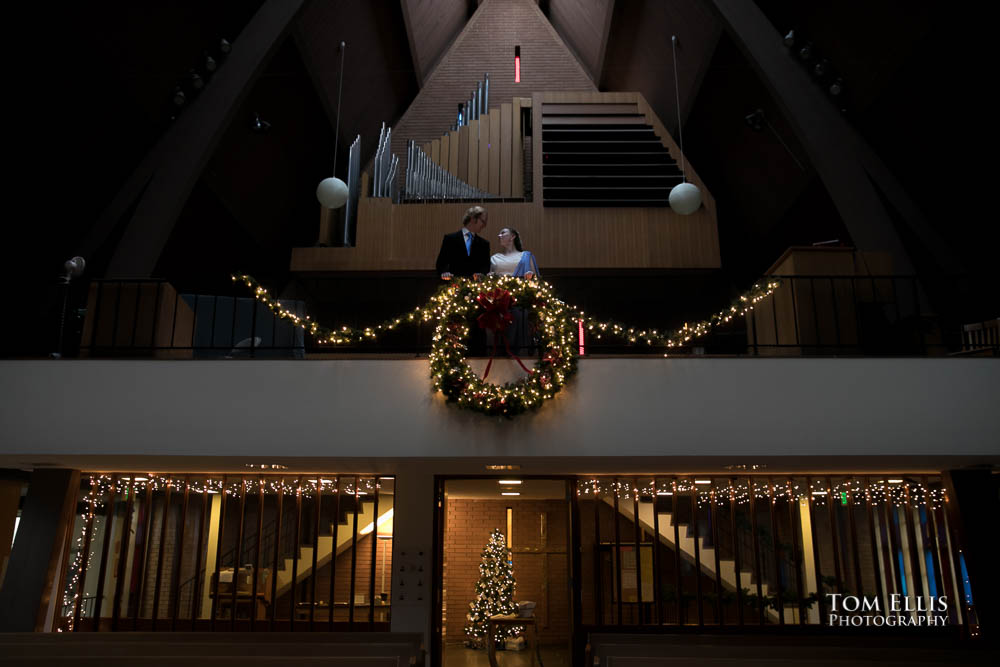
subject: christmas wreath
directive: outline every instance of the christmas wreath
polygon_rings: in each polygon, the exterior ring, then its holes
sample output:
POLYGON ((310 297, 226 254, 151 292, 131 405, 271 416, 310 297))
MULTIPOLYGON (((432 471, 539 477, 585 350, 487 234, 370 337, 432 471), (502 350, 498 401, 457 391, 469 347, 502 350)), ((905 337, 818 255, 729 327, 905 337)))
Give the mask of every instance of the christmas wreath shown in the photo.
POLYGON ((482 280, 458 279, 435 296, 438 317, 429 358, 432 380, 435 388, 443 393, 448 401, 485 414, 511 416, 540 407, 544 401, 553 398, 576 371, 575 333, 576 323, 567 305, 553 296, 551 285, 547 283, 505 276, 489 276, 482 280), (492 358, 482 379, 467 362, 468 344, 473 327, 489 330, 507 346, 503 331, 513 320, 510 309, 517 305, 533 315, 542 354, 531 370, 524 367, 528 374, 518 381, 499 385, 486 381, 492 358))
POLYGON ((350 345, 375 341, 383 333, 421 322, 436 322, 429 364, 433 387, 444 394, 448 401, 485 414, 511 416, 540 407, 545 401, 554 397, 576 371, 575 339, 581 329, 598 340, 605 336, 637 345, 660 346, 670 351, 679 348, 738 317, 743 317, 781 285, 780 279, 770 277, 739 296, 730 306, 699 321, 688 323, 674 330, 637 329, 612 321, 601 321, 555 298, 552 286, 545 282, 504 276, 489 276, 481 280, 455 279, 440 289, 427 304, 375 326, 328 328, 285 307, 252 277, 246 274, 232 274, 232 280, 241 282, 254 291, 254 297, 279 317, 304 330, 320 345, 350 345), (503 332, 513 319, 510 309, 516 306, 525 309, 533 316, 542 353, 532 369, 528 369, 518 360, 528 375, 516 382, 499 385, 485 381, 490 366, 480 379, 467 363, 468 341, 473 326, 492 331, 507 347, 503 332))

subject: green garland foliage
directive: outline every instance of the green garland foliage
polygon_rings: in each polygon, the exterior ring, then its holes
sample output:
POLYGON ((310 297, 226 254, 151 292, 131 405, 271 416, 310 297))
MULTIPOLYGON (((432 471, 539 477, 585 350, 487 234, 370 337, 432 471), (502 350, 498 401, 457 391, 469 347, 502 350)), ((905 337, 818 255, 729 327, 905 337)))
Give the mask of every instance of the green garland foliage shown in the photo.
POLYGON ((661 332, 656 329, 635 329, 614 321, 601 321, 556 298, 552 286, 544 281, 494 275, 476 279, 456 278, 443 285, 427 304, 375 326, 328 328, 288 310, 250 275, 234 274, 231 280, 245 283, 257 300, 264 304, 279 318, 288 320, 313 336, 319 345, 345 345, 377 340, 379 334, 407 324, 437 322, 429 362, 434 389, 442 392, 448 401, 461 407, 489 415, 512 416, 536 409, 555 396, 576 371, 578 327, 582 326, 597 339, 607 336, 632 343, 669 348, 679 347, 748 312, 780 286, 780 280, 771 278, 762 284, 756 284, 730 306, 699 322, 687 323, 672 332, 661 332), (531 313, 537 326, 542 355, 526 377, 516 382, 496 385, 479 378, 467 362, 468 338, 477 318, 483 311, 479 296, 497 290, 508 291, 515 304, 531 313))

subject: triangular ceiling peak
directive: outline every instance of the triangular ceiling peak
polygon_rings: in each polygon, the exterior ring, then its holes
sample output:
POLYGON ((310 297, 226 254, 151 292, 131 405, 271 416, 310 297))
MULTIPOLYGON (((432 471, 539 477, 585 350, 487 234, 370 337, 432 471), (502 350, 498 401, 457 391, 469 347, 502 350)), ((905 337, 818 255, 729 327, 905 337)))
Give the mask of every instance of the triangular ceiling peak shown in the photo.
POLYGON ((485 0, 468 22, 427 78, 421 91, 393 129, 393 152, 405 161, 406 141, 412 139, 420 143, 433 140, 449 130, 455 120, 458 104, 469 98, 471 92, 487 72, 490 76, 490 106, 494 108, 516 96, 529 97, 533 92, 552 91, 597 91, 596 87, 588 73, 532 0, 485 0), (521 82, 514 82, 514 48, 520 45, 521 61, 521 82))

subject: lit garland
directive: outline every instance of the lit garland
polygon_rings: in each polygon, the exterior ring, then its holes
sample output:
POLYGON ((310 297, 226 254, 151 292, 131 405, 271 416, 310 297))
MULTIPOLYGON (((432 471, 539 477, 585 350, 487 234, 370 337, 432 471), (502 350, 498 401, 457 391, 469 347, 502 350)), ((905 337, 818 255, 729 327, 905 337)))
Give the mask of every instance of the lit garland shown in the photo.
MULTIPOLYGON (((244 274, 233 274, 231 280, 245 283, 253 291, 256 299, 267 306, 275 316, 288 321, 314 336, 318 344, 342 345, 377 340, 379 333, 396 329, 400 325, 439 320, 448 308, 454 296, 453 292, 456 285, 468 288, 477 293, 500 286, 510 290, 511 281, 526 282, 539 286, 551 297, 553 287, 543 281, 526 281, 508 276, 487 276, 480 280, 454 278, 434 295, 427 306, 420 306, 401 316, 387 320, 375 326, 361 327, 343 326, 337 329, 324 328, 308 316, 302 316, 286 308, 251 276, 244 274)), ((781 284, 781 279, 769 277, 767 282, 754 284, 750 290, 739 296, 731 306, 711 315, 707 319, 691 324, 687 323, 672 332, 661 332, 656 329, 636 329, 614 321, 601 321, 589 315, 581 309, 562 303, 562 315, 575 325, 579 321, 600 340, 605 335, 622 339, 632 343, 643 343, 649 346, 679 347, 693 339, 707 334, 715 327, 727 323, 752 311, 756 305, 771 295, 781 284)), ((463 299, 469 295, 464 290, 460 290, 463 299)))
POLYGON ((231 280, 241 282, 254 291, 255 298, 269 308, 276 317, 290 322, 312 335, 320 345, 344 345, 377 340, 379 334, 407 324, 437 322, 430 357, 431 377, 435 390, 442 392, 448 401, 485 414, 511 416, 538 408, 559 391, 576 371, 576 328, 582 325, 598 339, 607 336, 652 346, 675 348, 707 334, 715 327, 747 314, 780 285, 780 280, 771 278, 762 285, 756 284, 729 307, 693 324, 686 323, 672 332, 661 332, 656 329, 635 329, 613 321, 601 321, 557 299, 551 285, 543 281, 491 275, 479 280, 456 278, 433 295, 426 306, 420 306, 403 315, 374 326, 329 328, 287 309, 250 275, 234 274, 231 280), (516 303, 533 311, 537 321, 543 355, 526 378, 501 386, 481 380, 468 364, 465 356, 471 321, 479 311, 478 295, 497 289, 508 291, 516 303))
POLYGON ((672 332, 661 332, 656 329, 643 329, 637 330, 615 322, 603 322, 587 315, 582 310, 578 311, 578 319, 582 321, 587 330, 593 332, 597 339, 601 339, 604 334, 625 340, 631 343, 643 343, 650 346, 658 346, 670 348, 680 347, 692 340, 707 335, 715 327, 728 323, 738 317, 746 316, 759 303, 770 296, 781 285, 781 279, 770 278, 763 284, 754 284, 748 292, 742 295, 728 308, 713 314, 706 319, 692 324, 687 323, 672 332))
POLYGON ((554 297, 551 286, 545 282, 524 280, 508 276, 491 276, 481 281, 461 280, 438 293, 437 298, 442 305, 433 337, 429 358, 432 381, 435 390, 442 392, 448 401, 486 414, 510 416, 537 408, 555 395, 576 371, 575 334, 575 321, 565 304, 554 297), (498 288, 509 291, 515 303, 532 308, 536 316, 542 356, 527 376, 517 381, 500 386, 480 378, 466 361, 466 341, 470 333, 470 321, 480 309, 476 299, 479 294, 498 288))
MULTIPOLYGON (((76 554, 70 568, 70 576, 63 597, 63 608, 70 606, 68 618, 67 631, 73 631, 75 619, 75 604, 80 596, 78 589, 80 579, 84 572, 89 570, 94 553, 91 549, 85 555, 84 550, 88 533, 88 520, 93 518, 93 531, 97 532, 101 519, 96 516, 102 504, 98 498, 103 495, 99 486, 95 491, 94 486, 97 482, 92 474, 90 478, 91 491, 85 498, 85 508, 80 517, 82 525, 81 532, 76 541, 78 546, 76 554)), ((81 617, 86 616, 85 611, 81 608, 81 617)))
POLYGON ((755 501, 775 503, 779 500, 797 502, 804 498, 818 506, 823 506, 832 501, 842 505, 862 506, 881 503, 899 507, 909 506, 916 507, 926 506, 933 510, 941 508, 949 500, 943 488, 932 488, 917 482, 906 481, 905 477, 871 480, 867 487, 858 478, 848 478, 828 486, 824 477, 814 477, 808 488, 791 478, 776 478, 773 485, 765 478, 758 477, 730 479, 707 475, 702 478, 649 482, 639 485, 626 481, 603 478, 577 481, 578 495, 582 498, 589 496, 632 500, 637 498, 644 502, 651 501, 653 496, 671 496, 684 493, 696 493, 698 506, 749 505, 751 494, 755 501), (699 484, 695 479, 704 479, 708 484, 699 484))
MULTIPOLYGON (((515 583, 510 551, 507 547, 503 533, 495 528, 482 552, 482 561, 479 567, 479 578, 475 590, 476 597, 469 605, 466 624, 464 630, 470 645, 480 647, 487 640, 488 618, 498 614, 508 615, 517 613, 518 608, 514 601, 515 583)), ((492 638, 493 642, 499 642, 508 637, 513 637, 523 631, 523 626, 512 626, 498 625, 492 638)))
MULTIPOLYGON (((319 488, 324 494, 361 495, 370 495, 382 489, 382 481, 393 478, 380 475, 378 482, 374 478, 349 475, 323 477, 323 473, 310 473, 307 475, 268 476, 249 474, 244 476, 243 491, 247 495, 258 493, 262 486, 265 494, 295 495, 301 487, 303 498, 310 498, 319 488), (300 480, 301 484, 288 482, 290 480, 300 480), (340 488, 341 478, 344 485, 340 488)), ((120 473, 115 480, 115 493, 124 494, 133 488, 137 492, 150 488, 154 491, 165 490, 169 485, 174 491, 183 490, 185 483, 184 475, 171 476, 153 473, 120 473)), ((238 497, 241 491, 240 475, 224 475, 229 479, 225 486, 221 476, 208 476, 203 481, 191 480, 187 487, 190 494, 224 494, 238 497)), ((106 473, 92 475, 91 484, 98 484, 96 498, 102 498, 111 488, 112 476, 106 473)))
MULTIPOLYGON (((168 487, 176 492, 185 488, 185 476, 170 476, 153 474, 127 473, 115 475, 92 473, 90 477, 90 489, 82 501, 86 505, 80 516, 81 528, 75 542, 79 547, 70 568, 70 573, 63 596, 63 608, 69 607, 67 631, 73 630, 79 582, 83 572, 88 571, 95 554, 92 541, 88 554, 83 553, 87 539, 89 518, 93 517, 92 533, 97 534, 103 521, 102 510, 106 504, 106 498, 113 487, 116 494, 126 497, 128 493, 138 493, 146 490, 165 491, 168 487)), ((343 475, 345 486, 340 488, 340 477, 324 478, 320 473, 313 477, 289 475, 294 479, 300 479, 300 484, 286 484, 284 479, 251 475, 244 477, 242 492, 246 495, 259 494, 262 487, 265 494, 278 494, 294 496, 301 490, 301 498, 311 499, 318 488, 324 494, 369 495, 379 492, 382 486, 381 481, 394 478, 382 476, 378 479, 343 475)), ((209 477, 202 482, 188 480, 186 489, 193 494, 222 494, 237 497, 242 493, 239 479, 225 485, 223 480, 209 477)), ((81 618, 87 617, 86 609, 81 608, 81 618)))

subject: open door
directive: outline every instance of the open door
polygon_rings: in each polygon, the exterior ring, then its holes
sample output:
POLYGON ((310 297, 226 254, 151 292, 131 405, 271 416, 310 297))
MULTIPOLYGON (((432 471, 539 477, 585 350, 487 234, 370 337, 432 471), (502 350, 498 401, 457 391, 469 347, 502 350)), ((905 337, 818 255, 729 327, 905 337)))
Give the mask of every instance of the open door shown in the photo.
POLYGON ((506 476, 470 479, 439 479, 437 571, 435 598, 435 665, 492 665, 489 638, 492 632, 495 665, 532 664, 532 656, 548 667, 572 664, 574 601, 572 581, 572 509, 569 480, 562 478, 537 479, 506 476), (497 568, 514 576, 513 595, 499 594, 490 604, 478 596, 477 583, 496 580, 497 568), (470 603, 478 603, 478 608, 495 610, 500 605, 524 615, 523 624, 495 617, 491 629, 484 617, 476 623, 470 621, 470 603), (496 556, 507 551, 510 560, 503 563, 496 556), (491 546, 485 557, 489 571, 483 574, 484 550, 491 546))

